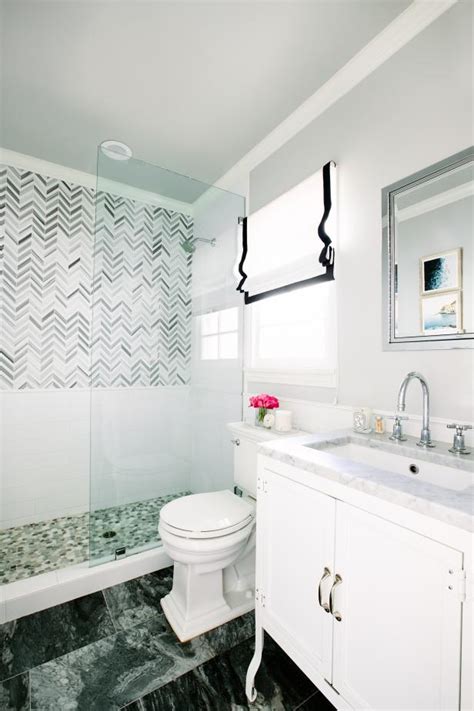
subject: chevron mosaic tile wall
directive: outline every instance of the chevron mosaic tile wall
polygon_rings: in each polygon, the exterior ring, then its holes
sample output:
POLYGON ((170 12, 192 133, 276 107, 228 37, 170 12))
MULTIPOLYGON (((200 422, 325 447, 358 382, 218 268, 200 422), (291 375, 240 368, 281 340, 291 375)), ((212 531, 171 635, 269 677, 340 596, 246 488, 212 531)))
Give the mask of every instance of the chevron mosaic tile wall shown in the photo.
POLYGON ((0 164, 0 389, 72 388, 94 386, 143 386, 180 385, 189 383, 191 348, 191 256, 180 247, 181 239, 192 237, 192 217, 153 205, 106 193, 97 193, 97 233, 94 245, 95 195, 92 189, 0 164))

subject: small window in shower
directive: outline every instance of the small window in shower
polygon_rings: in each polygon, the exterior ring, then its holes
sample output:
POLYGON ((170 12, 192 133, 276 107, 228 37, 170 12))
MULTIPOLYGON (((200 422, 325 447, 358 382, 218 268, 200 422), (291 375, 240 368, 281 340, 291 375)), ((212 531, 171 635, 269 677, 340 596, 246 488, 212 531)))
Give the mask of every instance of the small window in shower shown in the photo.
POLYGON ((202 360, 235 359, 238 357, 238 308, 235 307, 205 314, 199 317, 200 351, 202 360))

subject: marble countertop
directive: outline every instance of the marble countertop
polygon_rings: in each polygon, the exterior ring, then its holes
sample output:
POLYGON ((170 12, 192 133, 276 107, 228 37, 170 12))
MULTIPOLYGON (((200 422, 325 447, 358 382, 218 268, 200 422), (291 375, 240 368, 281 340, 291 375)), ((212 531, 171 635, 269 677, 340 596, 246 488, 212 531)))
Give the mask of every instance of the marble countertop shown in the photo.
POLYGON ((339 430, 334 432, 307 435, 277 440, 260 444, 258 449, 259 453, 281 462, 412 510, 470 532, 474 531, 474 455, 455 455, 448 453, 448 443, 436 442, 436 449, 423 450, 416 445, 417 439, 409 436, 406 442, 394 442, 389 440, 388 435, 365 435, 356 433, 351 430, 339 430), (457 470, 471 473, 467 487, 458 490, 436 485, 419 479, 385 469, 360 463, 325 449, 325 447, 350 443, 362 445, 388 453, 393 453, 413 459, 414 463, 423 462, 452 467, 454 479, 457 470))

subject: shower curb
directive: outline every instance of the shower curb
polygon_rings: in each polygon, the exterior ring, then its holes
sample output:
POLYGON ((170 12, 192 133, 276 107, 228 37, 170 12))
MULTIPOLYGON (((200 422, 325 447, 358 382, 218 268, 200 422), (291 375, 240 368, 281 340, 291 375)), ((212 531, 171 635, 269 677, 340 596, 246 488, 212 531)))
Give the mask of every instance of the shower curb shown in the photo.
POLYGON ((101 564, 91 567, 87 561, 83 563, 0 586, 0 624, 46 609, 127 581, 169 566, 173 563, 161 546, 149 550, 134 554, 127 558, 101 564))

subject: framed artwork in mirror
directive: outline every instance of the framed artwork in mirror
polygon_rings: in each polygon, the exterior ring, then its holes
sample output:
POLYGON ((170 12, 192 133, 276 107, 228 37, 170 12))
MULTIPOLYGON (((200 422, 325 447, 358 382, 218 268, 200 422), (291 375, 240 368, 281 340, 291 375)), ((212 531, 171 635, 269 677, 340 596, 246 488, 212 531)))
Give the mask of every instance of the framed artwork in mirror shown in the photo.
POLYGON ((447 291, 461 288, 462 270, 462 247, 452 250, 437 254, 427 256, 420 258, 420 272, 421 294, 427 294, 443 291, 447 291))
POLYGON ((450 335, 462 333, 462 311, 461 290, 455 291, 442 291, 439 293, 433 293, 421 296, 421 330, 424 335, 450 335))

